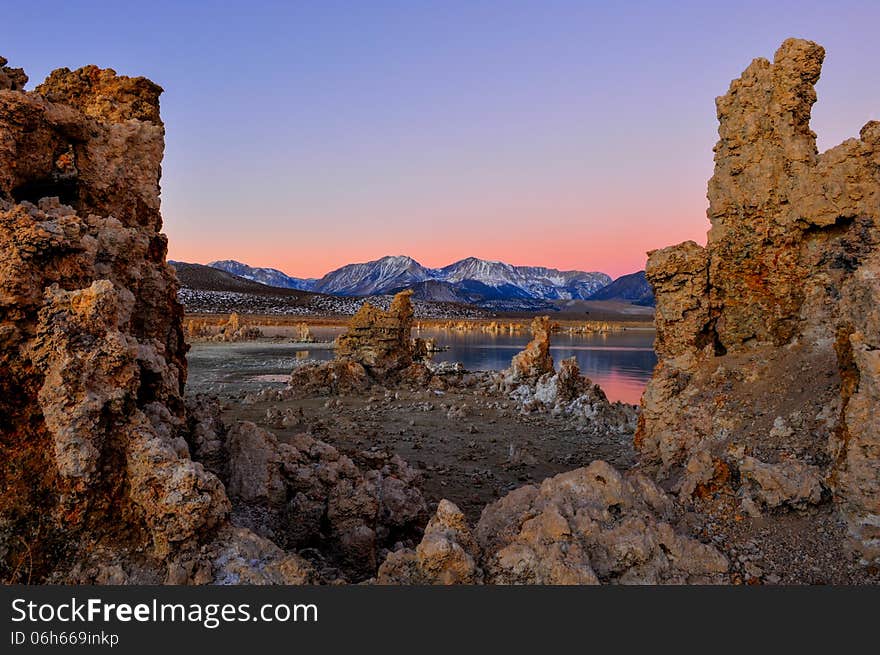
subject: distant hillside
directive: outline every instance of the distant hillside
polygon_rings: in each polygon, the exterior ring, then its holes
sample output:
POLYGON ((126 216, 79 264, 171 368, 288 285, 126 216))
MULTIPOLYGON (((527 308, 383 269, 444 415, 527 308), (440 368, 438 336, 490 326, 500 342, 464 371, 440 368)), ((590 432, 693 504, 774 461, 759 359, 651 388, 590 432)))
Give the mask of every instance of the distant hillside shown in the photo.
POLYGON ((219 269, 204 265, 173 261, 167 261, 175 270, 182 287, 204 291, 225 291, 256 294, 261 295, 279 295, 300 296, 304 294, 289 290, 267 285, 235 275, 219 269))
POLYGON ((211 262, 207 265, 213 268, 225 271, 234 275, 266 285, 274 287, 309 291, 313 290, 316 280, 310 278, 304 279, 292 277, 276 269, 261 267, 253 267, 234 260, 221 260, 211 262))
MULTIPOLYGON (((220 314, 234 312, 252 314, 298 316, 318 316, 353 315, 365 301, 386 309, 392 300, 390 295, 359 297, 338 296, 286 288, 273 287, 204 265, 173 261, 168 261, 175 270, 181 285, 178 298, 184 305, 187 312, 197 314, 220 314)), ((422 318, 454 319, 465 318, 483 318, 490 315, 487 311, 471 305, 440 300, 428 302, 420 299, 414 299, 415 316, 422 318)))
POLYGON ((653 307, 655 302, 652 290, 645 276, 645 270, 619 277, 608 285, 590 295, 589 300, 617 300, 629 302, 636 305, 653 307))

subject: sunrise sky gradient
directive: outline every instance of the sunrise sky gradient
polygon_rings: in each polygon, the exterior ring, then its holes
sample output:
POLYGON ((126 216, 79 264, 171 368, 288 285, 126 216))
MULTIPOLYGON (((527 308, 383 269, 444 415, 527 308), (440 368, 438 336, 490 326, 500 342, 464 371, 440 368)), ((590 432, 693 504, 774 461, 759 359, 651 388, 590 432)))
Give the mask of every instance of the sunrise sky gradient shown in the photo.
POLYGON ((553 2, 251 2, 229 5, 205 2, 5 2, 0 27, 0 53, 31 76, 30 89, 55 67, 95 64, 129 75, 145 75, 163 86, 162 112, 168 134, 162 181, 163 215, 172 259, 200 262, 229 258, 314 278, 340 265, 406 253, 427 266, 440 266, 468 256, 569 269, 600 270, 615 276, 644 268, 645 251, 689 239, 705 243, 706 183, 712 172, 712 148, 717 138, 714 101, 756 56, 770 57, 786 36, 810 37, 828 50, 812 121, 822 150, 854 136, 869 119, 880 119, 880 2, 553 2))

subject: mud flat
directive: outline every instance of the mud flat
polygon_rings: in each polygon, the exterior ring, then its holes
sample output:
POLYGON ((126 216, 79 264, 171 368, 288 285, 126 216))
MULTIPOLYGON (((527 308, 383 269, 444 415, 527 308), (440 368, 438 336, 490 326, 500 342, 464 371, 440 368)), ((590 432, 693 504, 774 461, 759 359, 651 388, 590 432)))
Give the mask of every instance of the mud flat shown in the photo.
POLYGON ((221 396, 223 422, 251 421, 275 433, 281 441, 288 441, 304 430, 345 452, 368 452, 397 454, 419 470, 422 477, 420 487, 432 509, 444 497, 456 503, 473 522, 477 520, 483 507, 511 490, 602 459, 624 469, 634 463, 631 435, 623 434, 588 437, 565 419, 545 413, 523 414, 509 398, 470 390, 441 391, 404 389, 388 390, 378 387, 370 391, 331 398, 316 396, 279 400, 252 392, 231 397, 221 396))

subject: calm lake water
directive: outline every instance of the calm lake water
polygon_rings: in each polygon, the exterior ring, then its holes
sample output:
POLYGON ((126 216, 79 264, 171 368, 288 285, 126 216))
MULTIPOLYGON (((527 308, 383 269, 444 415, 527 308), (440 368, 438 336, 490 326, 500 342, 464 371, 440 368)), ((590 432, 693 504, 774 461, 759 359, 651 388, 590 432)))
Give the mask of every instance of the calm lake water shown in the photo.
MULTIPOLYGON (((605 334, 578 335, 556 334, 552 336, 551 353, 557 366, 561 360, 572 356, 576 357, 583 374, 602 387, 609 398, 637 404, 657 360, 653 350, 654 331, 650 330, 631 330, 605 334)), ((325 347, 304 348, 290 343, 246 342, 231 344, 194 344, 188 355, 189 365, 189 389, 195 392, 215 390, 220 387, 250 390, 268 382, 282 383, 283 377, 289 373, 296 360, 310 359, 325 360, 334 358, 333 350, 325 347)), ((434 337, 438 344, 450 349, 434 354, 434 361, 461 362, 467 370, 499 370, 508 367, 511 359, 531 339, 527 333, 516 335, 496 335, 475 331, 461 332, 433 330, 413 331, 414 336, 434 337)), ((317 340, 332 340, 345 328, 312 328, 317 340)))
MULTIPOLYGON (((633 403, 638 402, 656 363, 653 347, 654 330, 631 330, 624 332, 583 335, 553 334, 551 338, 551 353, 557 368, 562 360, 575 356, 583 374, 602 387, 609 399, 633 403)), ((423 330, 419 336, 436 338, 438 344, 448 346, 449 350, 434 354, 434 361, 460 361, 468 370, 500 370, 508 367, 513 356, 527 344, 531 336, 527 333, 516 335, 495 335, 477 332, 452 332, 423 330)))

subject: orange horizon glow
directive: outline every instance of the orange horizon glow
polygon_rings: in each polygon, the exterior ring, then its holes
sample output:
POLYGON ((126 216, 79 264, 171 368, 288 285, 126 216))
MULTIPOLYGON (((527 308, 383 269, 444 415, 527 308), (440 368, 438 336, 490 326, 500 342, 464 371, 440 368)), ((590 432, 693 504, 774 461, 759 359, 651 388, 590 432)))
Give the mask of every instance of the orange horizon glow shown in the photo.
POLYGON ((614 278, 645 269, 648 251, 665 247, 689 240, 705 245, 705 230, 695 230, 689 234, 686 230, 670 241, 669 234, 644 236, 624 251, 615 248, 618 240, 610 238, 599 243, 593 238, 590 247, 581 250, 547 239, 542 242, 523 243, 520 247, 494 248, 490 245, 452 243, 434 244, 428 247, 392 242, 381 244, 335 246, 330 252, 319 247, 305 247, 292 256, 283 246, 244 243, 236 246, 226 246, 219 244, 183 244, 178 241, 169 243, 169 259, 185 262, 205 264, 220 260, 234 260, 256 267, 274 268, 292 277, 305 278, 318 278, 345 265, 373 261, 385 256, 408 255, 427 268, 439 268, 468 257, 502 262, 516 266, 542 266, 563 271, 573 270, 603 272, 614 278))
MULTIPOLYGON (((470 236, 428 230, 421 234, 376 229, 364 223, 352 229, 352 222, 347 222, 345 239, 336 238, 333 222, 322 226, 319 221, 302 221, 304 228, 275 229, 269 238, 259 231, 241 230, 220 231, 194 239, 186 238, 187 222, 166 218, 166 228, 169 235, 169 259, 204 264, 213 261, 231 259, 256 267, 274 268, 297 278, 318 278, 345 265, 372 261, 385 256, 408 255, 427 268, 439 268, 468 257, 499 261, 514 265, 541 266, 563 270, 599 271, 615 278, 644 269, 648 251, 692 240, 704 246, 709 225, 703 207, 693 207, 686 222, 679 216, 656 217, 647 221, 624 215, 616 220, 597 221, 584 219, 580 226, 576 219, 547 221, 559 228, 526 231, 533 222, 527 217, 507 217, 512 229, 506 232, 494 221, 486 221, 472 228, 456 228, 450 231, 469 230, 470 236)), ((292 225, 297 222, 284 220, 282 224, 292 225)))

